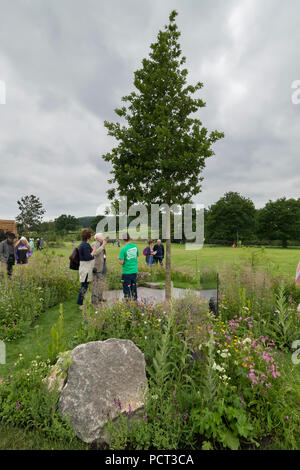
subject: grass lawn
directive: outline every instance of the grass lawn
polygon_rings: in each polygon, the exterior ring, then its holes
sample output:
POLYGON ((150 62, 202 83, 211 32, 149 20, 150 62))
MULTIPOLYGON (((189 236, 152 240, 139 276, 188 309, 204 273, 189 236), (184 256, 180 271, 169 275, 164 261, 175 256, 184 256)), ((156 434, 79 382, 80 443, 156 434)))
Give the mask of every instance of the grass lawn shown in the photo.
MULTIPOLYGON (((51 340, 50 331, 54 323, 57 322, 59 314, 59 305, 58 305, 43 313, 35 323, 34 327, 23 337, 11 342, 6 343, 6 365, 0 365, 0 376, 6 376, 14 366, 14 364, 19 357, 19 354, 22 354, 24 358, 24 366, 27 366, 38 355, 45 359, 48 358, 47 352, 48 346, 51 340)), ((63 331, 64 339, 66 340, 71 337, 79 327, 81 320, 81 313, 78 309, 76 303, 76 299, 75 297, 70 300, 63 303, 63 310, 64 322, 63 331)))
MULTIPOLYGON (((185 267, 193 270, 198 271, 204 268, 219 268, 225 263, 232 262, 244 257, 250 258, 255 252, 260 258, 260 248, 245 248, 215 247, 205 246, 200 250, 186 250, 183 245, 176 244, 172 244, 171 258, 173 267, 185 267)), ((265 256, 272 265, 271 270, 275 273, 287 278, 294 279, 297 266, 300 260, 300 247, 292 247, 285 249, 284 248, 265 248, 265 256)), ((118 267, 121 269, 118 264, 117 260, 120 249, 116 245, 108 244, 107 249, 107 253, 108 265, 118 267)), ((64 247, 55 248, 55 252, 64 256, 69 257, 73 249, 72 243, 64 243, 64 247)), ((145 258, 142 254, 143 250, 146 245, 143 243, 137 242, 140 251, 139 264, 139 270, 142 271, 145 264, 145 258)), ((78 246, 79 242, 75 245, 78 246)))
POLYGON ((87 450, 89 447, 78 439, 71 442, 65 440, 61 441, 46 439, 44 435, 36 431, 30 431, 8 425, 0 424, 0 450, 87 450))

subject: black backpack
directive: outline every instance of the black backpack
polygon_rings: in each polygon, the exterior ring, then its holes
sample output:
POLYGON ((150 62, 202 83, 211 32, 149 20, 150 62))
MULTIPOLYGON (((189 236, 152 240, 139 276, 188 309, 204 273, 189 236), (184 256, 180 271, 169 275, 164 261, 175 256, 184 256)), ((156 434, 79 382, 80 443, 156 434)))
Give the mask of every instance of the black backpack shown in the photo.
POLYGON ((70 262, 70 269, 73 270, 79 270, 80 260, 78 248, 75 247, 72 253, 69 258, 70 262))

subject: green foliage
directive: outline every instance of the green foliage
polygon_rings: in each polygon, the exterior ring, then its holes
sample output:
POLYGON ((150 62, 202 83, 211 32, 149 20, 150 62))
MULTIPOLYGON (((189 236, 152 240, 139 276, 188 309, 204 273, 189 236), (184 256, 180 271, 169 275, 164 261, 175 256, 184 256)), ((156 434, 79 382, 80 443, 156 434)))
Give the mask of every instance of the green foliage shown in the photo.
POLYGON ((57 232, 66 231, 73 231, 78 229, 79 228, 79 224, 78 219, 71 215, 66 215, 64 214, 55 219, 55 228, 57 232))
POLYGON ((300 338, 300 314, 297 310, 297 305, 294 301, 290 302, 286 299, 285 286, 282 282, 276 296, 276 303, 273 316, 267 326, 266 331, 272 338, 278 346, 280 350, 291 350, 292 342, 300 338))
MULTIPOLYGON (((116 114, 127 121, 128 126, 105 122, 109 135, 115 137, 121 144, 102 157, 113 164, 113 178, 111 182, 117 184, 119 194, 127 196, 130 202, 143 201, 147 203, 159 202, 182 204, 190 202, 192 196, 199 193, 201 180, 199 176, 205 165, 205 159, 213 155, 210 146, 224 135, 216 131, 208 135, 200 120, 189 116, 206 105, 202 100, 193 98, 193 94, 202 88, 202 83, 198 83, 194 86, 186 84, 188 71, 184 66, 186 59, 181 56, 181 49, 178 40, 180 36, 175 20, 177 14, 174 10, 170 16, 170 23, 158 35, 157 42, 152 44, 149 58, 143 60, 143 67, 135 73, 134 84, 137 90, 122 99, 129 105, 116 110, 116 114)), ((108 195, 115 197, 112 190, 108 195)))
POLYGON ((258 230, 262 237, 271 240, 282 240, 282 247, 287 247, 287 240, 298 240, 300 231, 300 199, 287 199, 284 197, 273 201, 269 201, 264 208, 259 211, 258 218, 258 230))
POLYGON ((235 192, 228 192, 214 204, 209 209, 206 213, 205 224, 206 237, 210 239, 214 239, 233 242, 237 243, 237 237, 249 240, 255 236, 255 216, 256 212, 254 204, 251 200, 235 192))
POLYGON ((64 305, 60 304, 60 312, 58 320, 58 322, 53 325, 50 332, 51 336, 51 342, 48 347, 48 356, 51 362, 52 362, 56 359, 58 354, 64 352, 66 346, 66 342, 63 338, 63 306, 64 305))
POLYGON ((28 329, 39 316, 47 309, 69 298, 78 290, 78 282, 73 273, 68 268, 65 260, 60 257, 54 256, 50 250, 45 249, 42 253, 35 254, 29 262, 28 266, 15 267, 12 279, 4 279, 0 285, 0 339, 10 341, 25 334, 28 329))
POLYGON ((39 430, 46 438, 62 440, 66 438, 69 442, 76 441, 76 436, 74 431, 70 426, 67 421, 62 418, 57 409, 57 404, 59 393, 56 388, 50 392, 42 380, 49 374, 51 366, 49 360, 45 362, 38 359, 33 361, 28 369, 22 368, 22 355, 16 364, 14 373, 8 378, 0 384, 0 421, 29 430, 39 430))
POLYGON ((16 218, 16 220, 23 234, 33 231, 38 230, 42 220, 43 215, 45 211, 39 198, 33 195, 23 197, 17 201, 20 213, 16 218))

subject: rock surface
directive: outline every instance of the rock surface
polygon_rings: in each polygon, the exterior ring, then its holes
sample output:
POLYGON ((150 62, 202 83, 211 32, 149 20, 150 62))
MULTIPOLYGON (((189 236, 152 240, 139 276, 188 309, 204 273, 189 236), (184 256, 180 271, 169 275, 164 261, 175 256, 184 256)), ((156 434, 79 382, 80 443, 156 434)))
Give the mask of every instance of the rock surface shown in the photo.
POLYGON ((69 367, 67 381, 61 392, 59 403, 59 409, 63 416, 69 415, 70 422, 79 438, 87 443, 100 442, 108 442, 105 432, 105 426, 110 416, 114 420, 120 412, 131 411, 132 416, 144 407, 143 398, 145 388, 147 384, 145 369, 145 362, 143 354, 131 340, 109 339, 105 341, 97 341, 77 346, 71 353, 72 365, 69 367))

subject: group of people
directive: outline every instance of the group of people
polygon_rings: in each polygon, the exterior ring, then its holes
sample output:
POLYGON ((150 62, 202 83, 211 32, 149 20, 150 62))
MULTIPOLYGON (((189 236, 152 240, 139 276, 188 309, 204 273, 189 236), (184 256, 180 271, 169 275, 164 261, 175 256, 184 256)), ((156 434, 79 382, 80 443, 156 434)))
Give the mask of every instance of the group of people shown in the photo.
POLYGON ((158 239, 156 244, 153 247, 153 242, 151 239, 148 243, 148 246, 144 249, 143 253, 146 258, 146 262, 147 266, 153 266, 151 265, 160 263, 161 266, 163 266, 164 252, 164 245, 162 244, 160 239, 158 239))
MULTIPOLYGON (((79 309, 82 310, 84 296, 87 291, 89 283, 91 283, 91 297, 93 305, 98 305, 102 302, 107 302, 103 295, 105 286, 105 277, 107 269, 106 247, 107 243, 102 233, 96 233, 94 243, 90 244, 93 238, 93 232, 89 229, 84 229, 81 235, 81 243, 78 248, 80 264, 79 267, 79 277, 81 286, 77 301, 79 309)), ((139 252, 138 248, 132 241, 128 233, 123 233, 122 240, 124 245, 121 249, 119 254, 118 261, 122 268, 122 279, 124 298, 130 298, 137 299, 137 283, 138 261, 139 252)))
POLYGON ((12 275, 13 267, 16 264, 20 265, 24 265, 28 264, 28 261, 33 252, 34 246, 33 240, 30 238, 30 244, 25 237, 21 237, 20 239, 16 241, 17 238, 15 234, 11 232, 7 232, 6 237, 7 238, 0 243, 0 274, 3 276, 6 272, 9 277, 12 275))
MULTIPOLYGON (((89 283, 91 283, 91 296, 92 304, 96 306, 105 301, 104 296, 105 278, 107 270, 106 246, 107 242, 102 233, 97 233, 94 237, 95 241, 90 244, 93 239, 93 231, 90 229, 84 229, 81 234, 81 243, 78 248, 79 258, 79 277, 81 286, 77 302, 79 309, 82 310, 84 296, 87 291, 89 283)), ((119 254, 118 261, 122 268, 122 281, 124 298, 128 298, 137 299, 137 284, 138 262, 139 250, 137 246, 131 239, 128 233, 122 234, 122 241, 124 245, 121 249, 119 254)), ((164 252, 164 247, 159 238, 153 247, 153 241, 148 241, 148 246, 144 249, 143 253, 146 257, 146 264, 151 267, 153 263, 163 266, 164 252)))

